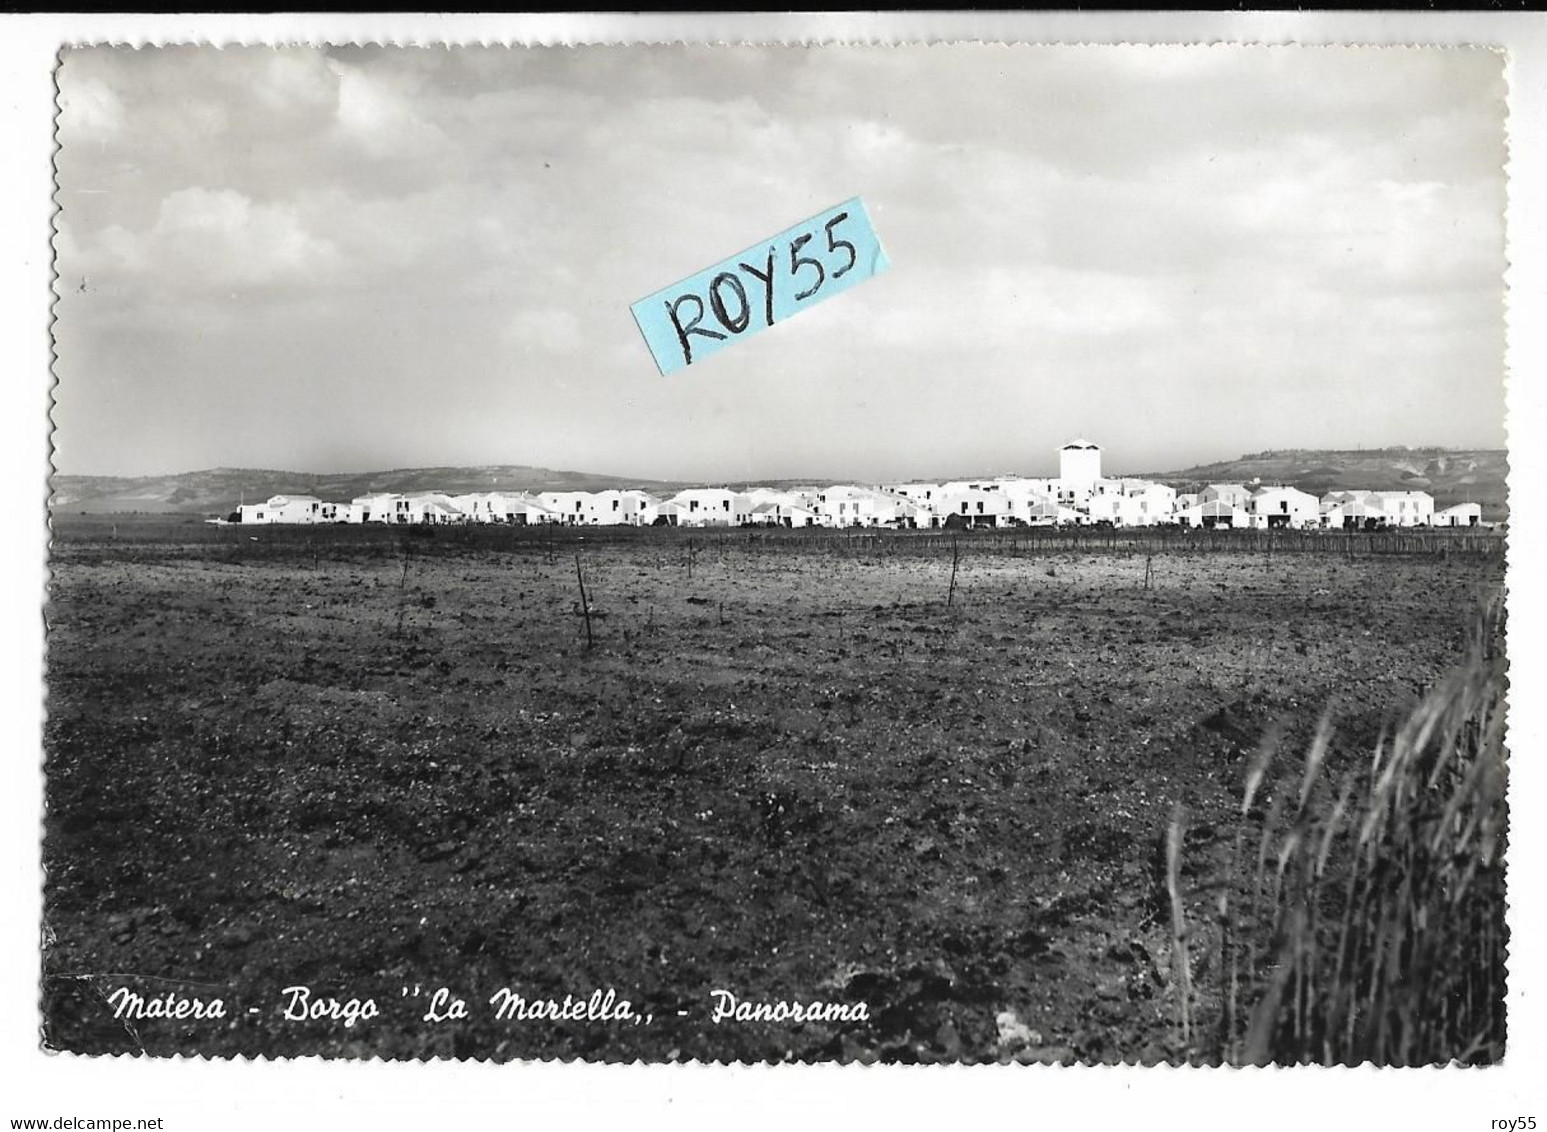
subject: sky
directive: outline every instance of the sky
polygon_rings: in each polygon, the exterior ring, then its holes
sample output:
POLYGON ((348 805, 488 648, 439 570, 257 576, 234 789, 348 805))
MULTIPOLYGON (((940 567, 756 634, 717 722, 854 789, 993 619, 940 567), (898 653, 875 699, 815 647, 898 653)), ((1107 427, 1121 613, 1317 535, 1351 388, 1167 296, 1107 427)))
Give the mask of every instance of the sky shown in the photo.
POLYGON ((815 477, 872 480, 1056 471, 1056 448, 1076 435, 1101 443, 1108 471, 1164 471, 1269 448, 1504 447, 1505 89, 1501 54, 1464 49, 956 45, 931 46, 470 48, 91 48, 67 50, 59 71, 55 462, 60 473, 146 475, 224 466, 334 472, 448 465, 513 464, 695 482, 815 477), (630 303, 852 196, 865 200, 891 270, 666 378, 659 373, 629 311, 630 303))

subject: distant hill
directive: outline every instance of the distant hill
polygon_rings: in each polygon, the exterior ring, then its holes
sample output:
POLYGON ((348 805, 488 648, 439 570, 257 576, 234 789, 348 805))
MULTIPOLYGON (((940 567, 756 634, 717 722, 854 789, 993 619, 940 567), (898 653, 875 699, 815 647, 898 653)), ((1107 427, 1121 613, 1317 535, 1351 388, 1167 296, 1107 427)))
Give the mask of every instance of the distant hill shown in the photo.
POLYGON ((160 476, 134 477, 54 475, 51 509, 59 513, 144 512, 217 515, 229 512, 241 502, 260 502, 276 494, 308 494, 340 502, 375 491, 408 492, 434 490, 453 494, 489 490, 539 491, 594 490, 626 486, 652 491, 674 492, 687 484, 653 480, 627 480, 607 475, 507 465, 499 466, 421 468, 359 473, 321 474, 261 469, 222 468, 160 476))
POLYGON ((1375 490, 1420 490, 1430 492, 1439 508, 1465 502, 1481 503, 1485 521, 1504 521, 1507 517, 1507 452, 1500 450, 1459 450, 1428 448, 1395 448, 1345 451, 1313 449, 1280 449, 1245 455, 1238 459, 1167 472, 1143 473, 1141 477, 1159 480, 1185 490, 1195 490, 1209 483, 1261 483, 1293 486, 1319 496, 1333 490, 1360 488, 1375 490))
MULTIPOLYGON (((218 515, 232 511, 241 501, 260 502, 276 494, 307 494, 342 502, 370 492, 439 490, 452 494, 499 489, 535 492, 633 487, 667 495, 691 484, 678 481, 626 479, 618 476, 513 465, 421 468, 358 473, 320 474, 272 470, 223 468, 161 476, 137 477, 55 475, 51 508, 57 513, 139 512, 218 515)), ((1214 482, 1288 484, 1317 495, 1336 489, 1426 490, 1440 507, 1468 501, 1481 503, 1485 521, 1506 519, 1506 452, 1493 450, 1395 449, 1344 451, 1302 449, 1269 451, 1176 471, 1141 473, 1144 477, 1191 491, 1214 482)), ((801 481, 763 480, 761 486, 782 487, 819 482, 810 478, 801 481)), ((754 486, 739 480, 727 486, 754 486)))

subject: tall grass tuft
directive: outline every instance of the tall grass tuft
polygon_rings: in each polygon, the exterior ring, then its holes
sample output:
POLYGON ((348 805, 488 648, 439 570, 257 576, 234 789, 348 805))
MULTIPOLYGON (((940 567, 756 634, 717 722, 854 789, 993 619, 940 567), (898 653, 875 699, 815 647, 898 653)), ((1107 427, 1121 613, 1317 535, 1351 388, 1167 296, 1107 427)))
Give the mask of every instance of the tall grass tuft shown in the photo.
MULTIPOLYGON (((1495 1062, 1504 1053, 1507 932, 1505 923, 1506 763, 1504 744, 1506 669, 1501 602, 1495 598, 1480 615, 1464 663, 1439 682, 1393 733, 1381 736, 1365 765, 1340 775, 1327 769, 1335 731, 1330 713, 1322 717, 1301 766, 1273 768, 1279 741, 1267 738, 1249 772, 1241 809, 1246 828, 1238 838, 1226 878, 1201 887, 1215 896, 1218 985, 1205 992, 1217 1009, 1217 1056, 1238 1064, 1293 1063, 1411 1065, 1495 1062)), ((1173 887, 1173 933, 1184 963, 1189 935, 1195 949, 1200 935, 1187 925, 1184 896, 1173 887)), ((1171 843, 1181 844, 1180 822, 1174 818, 1171 843)), ((1202 1028, 1195 1015, 1188 1022, 1195 1040, 1202 1028)), ((1177 993, 1190 998, 1194 988, 1182 982, 1177 993)))

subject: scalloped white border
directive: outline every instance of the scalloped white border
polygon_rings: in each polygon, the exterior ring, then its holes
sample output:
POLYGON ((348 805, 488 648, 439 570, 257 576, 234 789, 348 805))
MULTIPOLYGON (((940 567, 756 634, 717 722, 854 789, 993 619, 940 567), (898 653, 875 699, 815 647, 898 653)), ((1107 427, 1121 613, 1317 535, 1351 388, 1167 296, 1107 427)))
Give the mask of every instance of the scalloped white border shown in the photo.
POLYGON ((526 1118, 547 1125, 653 1121, 734 1126, 949 1124, 998 1116, 1020 1125, 1304 1129, 1311 1124, 1486 1130, 1493 1119, 1532 1115, 1547 1129, 1542 960, 1543 772, 1539 769, 1547 672, 1534 642, 1543 638, 1542 600, 1530 583, 1543 567, 1544 510, 1531 486, 1547 484, 1547 467, 1537 449, 1547 395, 1547 17, 1535 13, 960 13, 490 16, 442 15, 0 16, 0 330, 8 411, 0 415, 0 452, 13 502, 9 552, 0 556, 0 590, 13 598, 0 608, 0 719, 5 720, 10 789, 0 790, 4 901, 0 1010, 0 1118, 164 1115, 167 1128, 353 1127, 506 1126, 526 1118), (678 1067, 449 1063, 88 1059, 38 1053, 36 1030, 39 776, 43 628, 38 606, 46 583, 41 502, 49 463, 43 416, 47 406, 53 62, 66 43, 482 42, 569 43, 676 42, 928 43, 953 41, 1490 45, 1507 50, 1510 89, 1509 288, 1510 582, 1512 807, 1510 1036, 1505 1066, 1471 1071, 1176 1070, 1115 1068, 678 1067))

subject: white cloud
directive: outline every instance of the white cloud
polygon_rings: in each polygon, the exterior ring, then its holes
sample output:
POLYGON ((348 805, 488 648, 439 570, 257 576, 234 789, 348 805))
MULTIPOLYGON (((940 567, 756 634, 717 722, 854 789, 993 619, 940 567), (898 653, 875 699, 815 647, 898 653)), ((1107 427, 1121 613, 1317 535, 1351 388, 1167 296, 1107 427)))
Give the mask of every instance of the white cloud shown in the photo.
POLYGON ((388 83, 379 81, 363 69, 333 61, 331 65, 337 80, 337 122, 343 139, 361 147, 370 155, 382 157, 410 155, 422 161, 445 141, 441 132, 418 113, 411 98, 388 83))
POLYGON ((291 205, 256 203, 235 190, 192 187, 171 192, 161 203, 154 225, 138 234, 116 224, 98 232, 90 246, 82 246, 80 234, 72 232, 69 253, 76 258, 79 272, 103 275, 123 285, 159 292, 178 292, 308 283, 339 268, 337 253, 330 241, 306 231, 291 205))
POLYGON ((547 306, 526 309, 519 312, 506 323, 502 331, 502 341, 506 346, 523 352, 531 350, 552 353, 578 352, 583 349, 585 342, 580 318, 571 310, 559 307, 547 306))
MULTIPOLYGON (((1274 428, 1314 445, 1325 417, 1284 393, 1299 384, 1362 406, 1398 372, 1431 394, 1389 418, 1406 443, 1465 441, 1447 401, 1469 405, 1466 429, 1503 413, 1496 383, 1502 332, 1502 112, 1498 62, 1485 53, 956 47, 933 49, 282 50, 72 51, 62 72, 60 267, 94 288, 62 306, 59 330, 82 372, 162 373, 167 389, 222 368, 237 399, 247 381, 285 371, 296 350, 328 358, 340 390, 390 380, 401 391, 434 379, 462 394, 447 405, 523 404, 561 386, 587 395, 556 402, 552 427, 593 447, 634 453, 639 474, 711 465, 774 421, 801 428, 801 459, 884 457, 979 444, 1028 420, 1055 432, 1091 430, 1076 417, 1096 395, 1143 413, 1208 395, 1252 429, 1251 391, 1275 406, 1274 428), (627 313, 631 301, 857 192, 867 202, 893 271, 671 382, 660 382, 627 313), (1014 412, 968 423, 917 412, 944 374, 1014 412), (240 292, 236 313, 266 333, 198 338, 200 296, 240 292), (635 401, 656 415, 644 440, 635 414, 597 409, 635 401), (897 418, 875 411, 877 388, 899 392, 897 418), (142 329, 132 342, 100 332, 110 323, 142 329), (724 427, 695 430, 683 422, 712 411, 724 427)), ((486 414, 426 432, 382 398, 367 422, 383 463, 472 459, 458 438, 485 437, 478 458, 497 459, 509 430, 486 414)), ((110 456, 126 421, 98 416, 85 398, 60 439, 110 456)), ((1177 446, 1218 437, 1185 415, 1165 418, 1177 446)), ((328 451, 329 423, 286 431, 283 442, 328 451)))
POLYGON ((94 79, 84 79, 61 90, 59 97, 60 115, 59 126, 63 134, 80 144, 121 130, 123 122, 123 106, 121 100, 106 82, 94 79))

